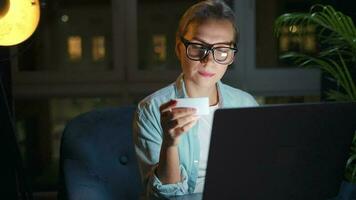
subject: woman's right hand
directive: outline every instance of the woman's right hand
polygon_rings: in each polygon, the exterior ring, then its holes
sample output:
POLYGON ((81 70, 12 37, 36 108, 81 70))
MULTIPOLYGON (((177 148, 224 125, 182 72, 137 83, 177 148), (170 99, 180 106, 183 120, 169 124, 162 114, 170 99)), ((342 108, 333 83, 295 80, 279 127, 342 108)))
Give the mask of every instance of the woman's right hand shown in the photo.
POLYGON ((166 147, 173 146, 178 146, 180 136, 185 133, 194 126, 197 121, 199 117, 195 115, 196 111, 194 108, 176 108, 177 100, 172 100, 166 103, 165 103, 160 106, 161 121, 161 125, 163 130, 163 143, 166 147))

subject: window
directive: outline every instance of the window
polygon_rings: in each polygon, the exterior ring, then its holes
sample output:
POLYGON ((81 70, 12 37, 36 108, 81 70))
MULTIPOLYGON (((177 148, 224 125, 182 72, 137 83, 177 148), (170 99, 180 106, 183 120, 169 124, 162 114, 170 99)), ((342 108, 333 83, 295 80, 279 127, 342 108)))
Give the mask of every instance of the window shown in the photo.
POLYGON ((73 62, 74 61, 80 61, 82 57, 82 41, 80 36, 69 36, 67 41, 67 51, 69 60, 73 62))
POLYGON ((281 53, 292 50, 307 53, 315 53, 316 51, 315 28, 310 26, 308 27, 295 26, 289 27, 285 27, 282 32, 280 37, 278 39, 274 34, 274 20, 280 15, 287 12, 307 12, 312 4, 312 1, 296 0, 274 0, 270 1, 255 1, 256 23, 255 27, 256 29, 256 68, 274 68, 297 67, 285 61, 278 59, 281 53))
MULTIPOLYGON (((235 1, 235 11, 237 15, 237 21, 240 28, 240 34, 241 40, 239 44, 239 51, 237 55, 236 66, 226 78, 228 82, 235 86, 246 90, 258 96, 303 96, 307 95, 316 96, 320 95, 320 71, 315 69, 307 69, 296 67, 284 67, 287 65, 280 62, 278 58, 279 53, 277 40, 273 34, 273 23, 277 16, 282 13, 292 11, 294 8, 304 10, 305 1, 300 0, 282 1, 278 0, 270 1, 242 0, 240 1, 235 1), (293 3, 292 8, 288 7, 282 7, 293 3), (298 8, 299 4, 304 6, 298 8)), ((286 47, 290 48, 293 47, 289 45, 286 47)), ((288 38, 289 42, 293 38, 288 38)), ((312 30, 309 35, 313 34, 312 30)))
POLYGON ((104 36, 94 36, 92 39, 92 60, 95 62, 101 61, 105 59, 106 55, 105 38, 104 36))
POLYGON ((18 49, 19 56, 18 69, 20 71, 77 71, 82 71, 86 72, 91 71, 101 71, 105 72, 114 68, 111 55, 112 55, 111 40, 112 42, 112 24, 111 5, 110 1, 94 1, 86 0, 80 3, 68 1, 54 2, 46 1, 46 8, 41 10, 41 20, 36 32, 29 40, 18 49))

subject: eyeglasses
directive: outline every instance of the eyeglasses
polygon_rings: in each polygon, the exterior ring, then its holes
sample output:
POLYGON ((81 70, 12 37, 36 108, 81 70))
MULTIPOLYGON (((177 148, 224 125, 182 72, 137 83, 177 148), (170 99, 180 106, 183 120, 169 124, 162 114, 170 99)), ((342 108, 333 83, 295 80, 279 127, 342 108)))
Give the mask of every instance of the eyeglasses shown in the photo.
POLYGON ((204 44, 191 42, 187 40, 183 37, 180 37, 180 38, 186 49, 186 54, 189 59, 196 61, 200 61, 204 59, 208 56, 208 55, 211 50, 213 57, 214 61, 220 64, 226 65, 230 65, 233 61, 235 55, 238 50, 237 48, 227 47, 218 46, 216 47, 212 47, 215 45, 206 45, 204 44))

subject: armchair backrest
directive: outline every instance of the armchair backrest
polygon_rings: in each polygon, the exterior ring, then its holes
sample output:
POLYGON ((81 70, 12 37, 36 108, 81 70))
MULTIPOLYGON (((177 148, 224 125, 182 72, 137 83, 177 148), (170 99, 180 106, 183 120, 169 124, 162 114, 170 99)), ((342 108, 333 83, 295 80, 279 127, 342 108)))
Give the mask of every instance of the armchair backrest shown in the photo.
POLYGON ((112 199, 138 199, 142 188, 140 180, 140 176, 136 159, 132 137, 132 122, 135 106, 129 106, 127 107, 99 109, 81 115, 75 118, 68 123, 65 129, 61 140, 60 163, 60 178, 59 199, 77 200, 82 199, 88 200, 93 199, 107 200, 112 199))

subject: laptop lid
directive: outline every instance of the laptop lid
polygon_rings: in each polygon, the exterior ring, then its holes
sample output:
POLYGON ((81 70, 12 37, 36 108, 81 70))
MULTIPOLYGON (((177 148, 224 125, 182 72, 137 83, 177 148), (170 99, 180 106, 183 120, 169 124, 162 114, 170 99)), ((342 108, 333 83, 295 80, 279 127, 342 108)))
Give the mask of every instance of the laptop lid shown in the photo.
POLYGON ((344 176, 346 162, 349 155, 351 142, 356 129, 356 103, 317 103, 315 104, 302 104, 280 105, 216 110, 214 117, 207 172, 203 199, 207 200, 214 199, 265 199, 284 200, 289 199, 303 200, 328 199, 336 196, 344 176))

